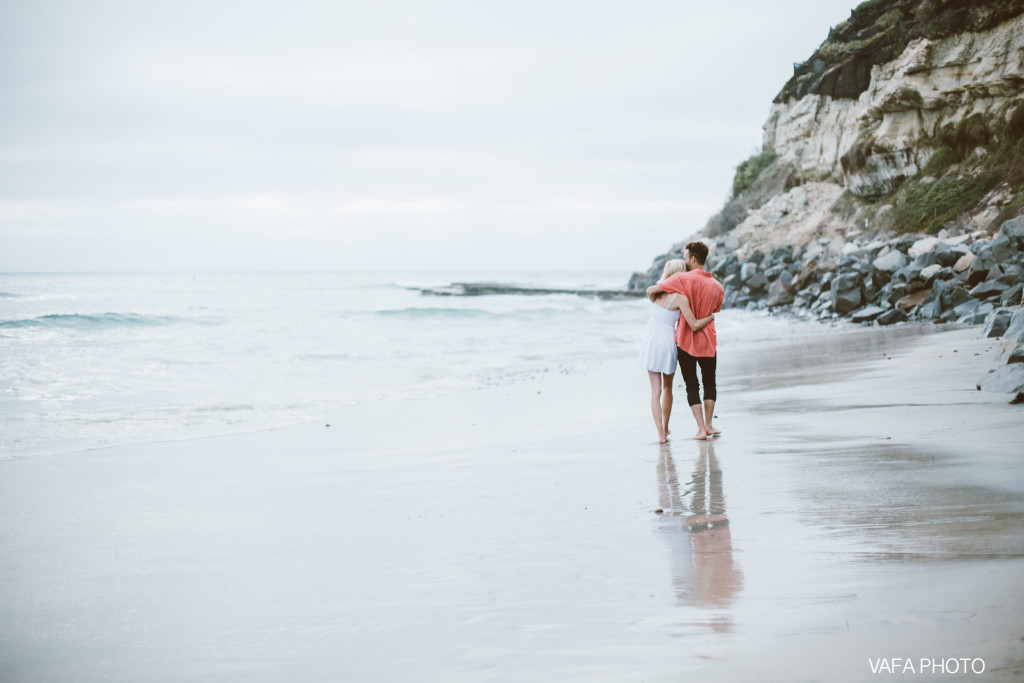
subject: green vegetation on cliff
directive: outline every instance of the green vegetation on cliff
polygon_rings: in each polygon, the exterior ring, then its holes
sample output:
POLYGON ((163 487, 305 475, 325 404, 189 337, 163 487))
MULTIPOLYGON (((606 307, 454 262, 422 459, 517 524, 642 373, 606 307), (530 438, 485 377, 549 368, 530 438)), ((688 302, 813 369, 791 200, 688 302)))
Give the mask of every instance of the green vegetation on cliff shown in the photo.
POLYGON ((733 195, 738 196, 750 187, 762 172, 772 164, 778 156, 774 151, 763 151, 750 157, 746 160, 740 163, 736 170, 733 182, 733 195))

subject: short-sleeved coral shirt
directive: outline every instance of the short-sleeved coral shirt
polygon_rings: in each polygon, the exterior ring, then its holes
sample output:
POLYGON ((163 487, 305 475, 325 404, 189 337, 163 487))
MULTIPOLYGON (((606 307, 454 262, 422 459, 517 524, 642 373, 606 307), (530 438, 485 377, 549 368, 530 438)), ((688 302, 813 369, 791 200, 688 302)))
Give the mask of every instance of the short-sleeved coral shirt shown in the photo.
MULTIPOLYGON (((686 295, 695 317, 699 319, 720 311, 724 297, 724 288, 709 272, 693 270, 682 273, 678 273, 658 284, 663 291, 686 295)), ((714 320, 698 332, 694 332, 681 317, 676 329, 676 343, 678 347, 692 356, 699 357, 711 357, 716 355, 717 347, 717 337, 714 320)))

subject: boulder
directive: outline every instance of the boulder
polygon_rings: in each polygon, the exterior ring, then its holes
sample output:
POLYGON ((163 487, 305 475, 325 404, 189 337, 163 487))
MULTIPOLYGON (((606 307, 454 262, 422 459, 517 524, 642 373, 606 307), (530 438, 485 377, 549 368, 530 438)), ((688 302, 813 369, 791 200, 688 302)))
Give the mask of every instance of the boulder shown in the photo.
POLYGON ((953 271, 958 274, 967 271, 973 263, 976 257, 972 252, 968 252, 962 255, 956 262, 953 267, 953 271))
POLYGON ((924 320, 933 321, 939 318, 942 314, 942 310, 940 300, 937 298, 933 298, 925 301, 917 308, 917 315, 924 320))
POLYGON ((1004 234, 1000 234, 991 244, 976 254, 981 259, 991 259, 995 264, 999 264, 1007 262, 1015 256, 1014 249, 1008 236, 1004 234))
POLYGON ((1024 250, 1024 216, 1017 216, 1019 217, 1004 222, 1000 228, 999 235, 1006 236, 1015 249, 1020 250, 1024 250))
POLYGON ((928 320, 935 320, 939 318, 943 311, 942 299, 943 295, 949 287, 945 281, 937 280, 927 294, 917 311, 917 315, 923 319, 928 320))
MULTIPOLYGON (((998 281, 1011 286, 1024 281, 1024 270, 1018 265, 1011 263, 1000 265, 1001 274, 997 277, 998 281)), ((990 271, 990 280, 991 276, 992 271, 990 271)))
POLYGON ((789 263, 793 261, 793 249, 789 246, 779 246, 772 252, 771 257, 772 261, 776 263, 784 262, 789 263))
POLYGON ((885 312, 884 309, 874 305, 868 305, 852 313, 850 317, 852 321, 857 323, 873 321, 885 312))
POLYGON ((896 271, 906 266, 908 260, 904 254, 897 250, 892 250, 872 261, 872 279, 880 285, 885 285, 896 271))
POLYGON ((774 281, 769 289, 766 301, 766 305, 770 307, 790 304, 794 302, 793 289, 785 282, 784 278, 780 277, 774 281))
POLYGON ((859 308, 863 303, 863 294, 861 288, 861 277, 859 273, 842 273, 835 277, 830 284, 832 310, 841 315, 845 315, 859 308))
POLYGON ((964 303, 978 301, 974 298, 962 287, 951 285, 941 293, 941 302, 943 310, 952 309, 964 303))
POLYGON ((793 286, 798 290, 803 290, 814 281, 817 274, 817 267, 818 263, 816 258, 812 258, 804 263, 795 279, 793 286))
POLYGON ((954 307, 954 312, 956 315, 958 320, 965 322, 970 322, 965 319, 970 314, 970 321, 973 321, 973 314, 981 304, 977 299, 970 298, 970 299, 954 307))
POLYGON ((978 254, 984 249, 992 244, 993 240, 982 239, 978 239, 973 242, 969 247, 971 252, 978 254))
POLYGON ((988 317, 996 308, 995 304, 988 302, 983 302, 975 311, 975 324, 984 324, 988 317))
POLYGON ((1000 351, 996 359, 997 363, 1024 363, 1024 308, 1017 308, 1012 315, 1009 326, 1003 334, 1000 351))
POLYGON ((959 251, 954 250, 952 246, 944 242, 940 242, 932 252, 935 256, 935 262, 944 267, 952 267, 962 255, 959 251))
POLYGON ((907 283, 908 283, 920 278, 920 274, 924 266, 919 265, 915 262, 911 262, 894 273, 892 279, 907 283))
POLYGON ((908 255, 912 258, 916 258, 921 255, 932 250, 940 241, 934 237, 925 237, 914 242, 908 249, 908 255))
POLYGON ((953 280, 956 276, 951 267, 947 266, 943 266, 938 269, 934 274, 934 279, 949 280, 953 280))
POLYGON ((936 263, 923 268, 920 272, 919 277, 922 278, 929 286, 935 278, 934 277, 943 267, 936 263))
POLYGON ((896 307, 904 312, 908 312, 922 303, 929 294, 929 290, 918 290, 920 291, 913 292, 904 296, 896 302, 896 307))
POLYGON ((907 314, 898 308, 893 308, 880 315, 876 320, 881 325, 889 325, 905 321, 907 318, 907 314))
POLYGON ((997 281, 985 281, 971 288, 970 295, 982 300, 989 299, 1000 298, 1004 291, 1010 288, 1006 285, 997 281))
POLYGON ((994 310, 987 318, 982 332, 980 337, 987 338, 1002 337, 1007 331, 1010 325, 1012 316, 1014 312, 1013 309, 1005 308, 1000 308, 994 310))
POLYGON ((1003 292, 1000 298, 1000 305, 1004 307, 1020 305, 1024 304, 1024 283, 1018 283, 1003 292))
POLYGON ((977 389, 995 393, 1015 394, 1024 391, 1024 363, 1015 363, 1001 366, 995 368, 982 378, 977 389))
POLYGON ((756 264, 747 262, 743 264, 741 271, 740 278, 744 285, 753 291, 763 291, 768 283, 767 277, 765 275, 756 264))

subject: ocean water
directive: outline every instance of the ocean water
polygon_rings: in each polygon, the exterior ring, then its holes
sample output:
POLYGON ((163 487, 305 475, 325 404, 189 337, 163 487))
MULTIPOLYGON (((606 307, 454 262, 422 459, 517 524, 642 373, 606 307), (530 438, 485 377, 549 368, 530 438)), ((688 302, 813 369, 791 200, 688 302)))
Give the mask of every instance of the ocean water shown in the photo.
POLYGON ((549 372, 577 373, 603 361, 633 356, 648 313, 646 300, 606 301, 570 295, 461 297, 423 296, 415 287, 444 285, 456 281, 497 281, 525 285, 576 288, 621 288, 629 277, 626 272, 364 273, 138 274, 0 274, 0 458, 25 457, 160 440, 172 440, 268 428, 329 417, 331 409, 356 403, 433 396, 522 380, 549 372))

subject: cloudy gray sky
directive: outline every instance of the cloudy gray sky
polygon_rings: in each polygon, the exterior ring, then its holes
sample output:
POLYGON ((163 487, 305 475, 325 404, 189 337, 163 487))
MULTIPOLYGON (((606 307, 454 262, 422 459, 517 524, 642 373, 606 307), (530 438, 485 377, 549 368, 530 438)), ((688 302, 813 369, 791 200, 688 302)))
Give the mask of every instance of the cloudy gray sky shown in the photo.
POLYGON ((410 1, 332 2, 11 0, 0 6, 0 271, 101 270, 565 268, 643 269, 655 254, 698 230, 725 199, 735 165, 758 149, 771 101, 793 70, 857 4, 850 0, 738 1, 718 4, 680 0, 410 1))

